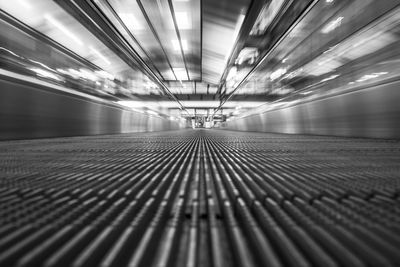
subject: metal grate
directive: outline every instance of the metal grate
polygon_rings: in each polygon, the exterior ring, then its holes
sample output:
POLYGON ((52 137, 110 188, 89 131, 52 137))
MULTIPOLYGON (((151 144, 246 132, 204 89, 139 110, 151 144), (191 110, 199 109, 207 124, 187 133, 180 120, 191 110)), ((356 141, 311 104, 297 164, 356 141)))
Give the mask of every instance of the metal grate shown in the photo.
POLYGON ((158 266, 297 266, 400 266, 400 226, 400 141, 216 131, 190 130, 175 132, 152 133, 14 141, 0 142, 0 266, 158 266))

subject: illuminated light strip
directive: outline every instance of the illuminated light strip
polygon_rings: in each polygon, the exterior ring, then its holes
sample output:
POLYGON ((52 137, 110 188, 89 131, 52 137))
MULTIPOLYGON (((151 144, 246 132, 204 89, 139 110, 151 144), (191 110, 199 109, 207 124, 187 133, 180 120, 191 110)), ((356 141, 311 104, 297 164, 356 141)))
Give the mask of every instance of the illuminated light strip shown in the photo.
POLYGON ((55 26, 69 37, 75 41, 78 44, 82 46, 83 46, 83 42, 71 32, 59 22, 49 15, 47 14, 43 16, 55 26))
POLYGON ((109 65, 112 63, 103 55, 98 51, 91 46, 89 46, 89 49, 100 58, 106 63, 109 65))

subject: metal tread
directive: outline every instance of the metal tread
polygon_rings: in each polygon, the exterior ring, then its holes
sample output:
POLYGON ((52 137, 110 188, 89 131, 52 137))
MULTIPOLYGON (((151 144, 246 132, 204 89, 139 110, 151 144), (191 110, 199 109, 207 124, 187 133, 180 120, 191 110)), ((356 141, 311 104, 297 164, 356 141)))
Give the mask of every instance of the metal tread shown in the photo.
POLYGON ((207 130, 187 130, 185 131, 29 140, 0 142, 0 266, 86 266, 110 267, 115 266, 194 266, 305 266, 399 266, 400 226, 400 141, 254 133, 207 130))

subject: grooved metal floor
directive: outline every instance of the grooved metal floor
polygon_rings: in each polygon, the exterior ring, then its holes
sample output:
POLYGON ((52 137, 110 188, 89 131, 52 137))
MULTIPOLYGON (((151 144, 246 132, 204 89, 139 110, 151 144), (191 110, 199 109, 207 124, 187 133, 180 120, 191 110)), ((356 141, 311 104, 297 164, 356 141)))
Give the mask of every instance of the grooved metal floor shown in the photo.
POLYGON ((0 266, 85 266, 117 267, 132 266, 215 267, 288 266, 298 267, 315 266, 333 267, 338 266, 400 266, 400 142, 364 139, 233 132, 225 131, 189 130, 177 132, 152 133, 0 142, 0 266))

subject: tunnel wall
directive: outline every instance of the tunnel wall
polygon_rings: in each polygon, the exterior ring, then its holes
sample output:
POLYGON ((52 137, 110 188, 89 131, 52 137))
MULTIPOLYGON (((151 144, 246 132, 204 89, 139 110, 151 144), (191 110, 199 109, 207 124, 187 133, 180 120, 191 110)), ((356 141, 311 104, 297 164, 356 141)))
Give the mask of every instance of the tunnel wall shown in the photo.
POLYGON ((88 100, 83 97, 54 90, 45 86, 36 84, 13 80, 6 77, 0 77, 0 140, 34 138, 91 135, 121 133, 135 132, 158 131, 179 129, 180 126, 178 122, 125 109, 116 105, 107 104, 103 101, 88 100))
POLYGON ((312 101, 304 101, 291 106, 248 116, 243 118, 238 118, 225 124, 222 128, 231 130, 269 132, 296 134, 308 134, 341 136, 360 137, 383 138, 400 138, 400 81, 393 82, 375 86, 365 89, 312 101))

